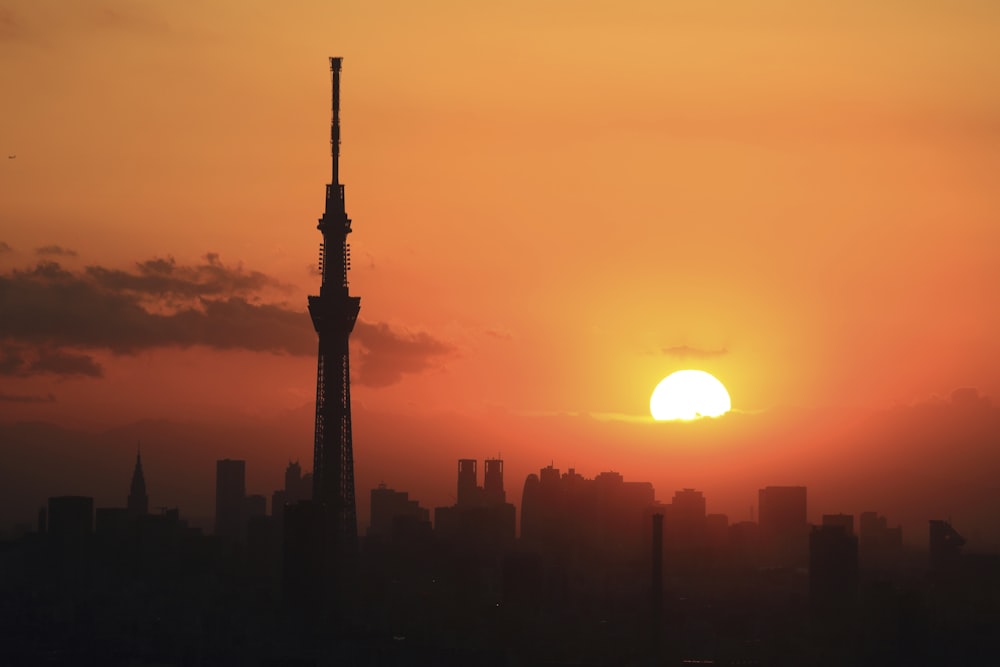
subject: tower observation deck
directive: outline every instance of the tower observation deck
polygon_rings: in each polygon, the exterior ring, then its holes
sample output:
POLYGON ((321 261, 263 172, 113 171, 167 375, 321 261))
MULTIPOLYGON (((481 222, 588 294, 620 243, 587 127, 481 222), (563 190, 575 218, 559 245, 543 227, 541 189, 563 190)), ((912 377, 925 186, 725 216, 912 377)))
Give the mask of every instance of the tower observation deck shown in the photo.
POLYGON ((321 280, 319 296, 308 296, 309 313, 318 336, 318 357, 313 476, 313 501, 321 507, 328 539, 334 552, 355 549, 357 529, 351 418, 349 356, 349 338, 360 310, 360 297, 349 295, 348 280, 350 253, 347 236, 351 231, 351 221, 346 212, 344 190, 339 176, 340 120, 340 79, 342 58, 331 56, 332 100, 331 144, 332 175, 330 184, 326 186, 325 210, 317 225, 322 235, 319 257, 321 280))

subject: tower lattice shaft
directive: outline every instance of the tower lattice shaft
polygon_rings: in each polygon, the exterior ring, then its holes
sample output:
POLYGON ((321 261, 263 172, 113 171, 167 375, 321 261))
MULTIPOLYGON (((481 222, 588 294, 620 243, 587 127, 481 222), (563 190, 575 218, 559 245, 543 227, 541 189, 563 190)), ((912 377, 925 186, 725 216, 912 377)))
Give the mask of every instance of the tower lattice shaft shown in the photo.
POLYGON ((313 474, 313 499, 324 507, 330 537, 343 548, 352 548, 357 538, 357 528, 351 419, 349 353, 349 338, 360 310, 360 298, 349 295, 348 282, 350 259, 347 236, 351 231, 351 222, 346 212, 343 185, 339 183, 340 116, 339 105, 341 58, 330 58, 332 82, 332 117, 331 130, 332 182, 327 186, 325 211, 318 224, 323 238, 320 250, 319 267, 322 278, 319 296, 310 296, 308 300, 311 318, 319 338, 313 474))

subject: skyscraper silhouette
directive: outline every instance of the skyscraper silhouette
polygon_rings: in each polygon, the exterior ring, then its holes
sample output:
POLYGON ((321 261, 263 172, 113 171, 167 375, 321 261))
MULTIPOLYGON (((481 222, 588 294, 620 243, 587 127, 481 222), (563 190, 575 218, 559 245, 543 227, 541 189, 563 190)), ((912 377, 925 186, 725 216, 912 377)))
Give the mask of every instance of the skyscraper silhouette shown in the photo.
POLYGON ((459 506, 470 506, 478 504, 479 500, 479 489, 477 479, 477 460, 473 459, 459 459, 458 464, 457 499, 456 504, 459 506))
POLYGON ((852 527, 844 518, 850 515, 825 515, 822 525, 812 527, 809 534, 809 598, 814 612, 820 615, 844 615, 850 613, 857 599, 859 570, 858 549, 858 538, 853 534, 852 527))
POLYGON ((691 551, 704 545, 706 528, 706 501, 702 492, 694 489, 686 488, 675 492, 670 504, 664 507, 664 520, 665 532, 669 537, 668 550, 673 552, 682 551, 691 551))
POLYGON ((862 512, 860 516, 859 541, 859 555, 861 567, 871 570, 888 570, 895 569, 902 555, 902 527, 898 525, 894 527, 889 527, 887 518, 875 512, 862 512))
POLYGON ((485 466, 484 483, 483 490, 486 502, 493 504, 503 504, 506 500, 503 479, 503 461, 499 458, 495 459, 486 459, 484 462, 485 466))
POLYGON ((759 490, 758 504, 760 535, 768 564, 774 566, 790 567, 804 565, 808 562, 808 547, 809 531, 807 521, 807 487, 779 486, 770 486, 759 490))
POLYGON ((136 462, 131 482, 127 505, 128 514, 131 518, 148 514, 148 500, 141 459, 141 451, 137 450, 137 455, 136 462))
POLYGON ((242 540, 245 536, 245 482, 246 466, 244 460, 223 459, 217 461, 215 535, 234 540, 242 540))
POLYGON ((330 62, 332 81, 332 113, 331 136, 332 172, 331 182, 326 188, 325 210, 317 225, 323 237, 320 249, 319 267, 321 275, 320 294, 308 298, 310 315, 319 338, 315 424, 313 480, 313 500, 321 506, 328 533, 337 550, 353 548, 357 537, 357 528, 351 424, 349 354, 349 338, 360 310, 360 298, 349 295, 348 276, 350 257, 347 236, 351 231, 351 222, 346 212, 343 186, 339 181, 339 155, 340 135, 339 98, 341 58, 331 57, 330 62))
POLYGON ((954 529, 949 521, 943 520, 929 520, 929 554, 930 566, 932 574, 939 574, 953 571, 957 568, 962 556, 961 549, 965 544, 965 539, 954 529))

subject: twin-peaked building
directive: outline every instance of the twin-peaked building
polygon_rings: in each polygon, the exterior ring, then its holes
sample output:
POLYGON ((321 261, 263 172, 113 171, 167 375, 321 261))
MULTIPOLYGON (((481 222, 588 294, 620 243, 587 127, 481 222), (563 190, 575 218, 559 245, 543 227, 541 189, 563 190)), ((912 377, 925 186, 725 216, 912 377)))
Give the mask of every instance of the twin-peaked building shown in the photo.
POLYGON ((457 549, 475 552, 480 554, 499 553, 513 546, 515 538, 516 522, 516 511, 514 506, 506 501, 503 477, 503 461, 499 459, 485 459, 484 483, 481 487, 478 482, 477 460, 473 459, 462 459, 458 461, 457 493, 455 505, 448 507, 436 507, 434 513, 435 535, 443 542, 457 549))

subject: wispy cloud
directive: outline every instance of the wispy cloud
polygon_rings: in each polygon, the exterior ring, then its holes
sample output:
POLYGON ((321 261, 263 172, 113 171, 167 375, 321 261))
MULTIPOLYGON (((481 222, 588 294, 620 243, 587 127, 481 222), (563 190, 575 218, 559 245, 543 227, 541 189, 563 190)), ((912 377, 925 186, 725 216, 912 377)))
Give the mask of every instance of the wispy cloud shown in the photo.
POLYGON ((27 403, 50 403, 56 400, 55 396, 50 393, 44 395, 14 394, 0 392, 0 402, 27 403))
POLYGON ((104 374, 101 365, 88 354, 49 347, 8 342, 0 342, 0 376, 23 377, 47 374, 63 377, 75 376, 100 377, 104 374))
POLYGON ((266 288, 273 288, 288 292, 288 286, 259 271, 247 270, 240 264, 229 266, 223 264, 218 254, 209 252, 203 258, 202 263, 190 266, 178 265, 174 257, 156 258, 136 263, 134 270, 130 271, 94 266, 85 267, 86 274, 101 287, 110 291, 131 293, 154 298, 175 298, 212 297, 224 295, 248 296, 253 295, 266 288))
POLYGON ((675 346, 664 348, 661 350, 664 355, 674 357, 681 359, 689 358, 704 359, 718 357, 728 354, 728 348, 710 349, 706 349, 698 348, 686 345, 675 346))
POLYGON ((76 257, 79 255, 76 251, 62 247, 58 245, 47 245, 35 249, 36 255, 51 256, 76 257))
POLYGON ((499 329, 493 328, 488 328, 483 332, 488 336, 501 340, 509 341, 513 340, 514 336, 510 331, 506 330, 499 329))

